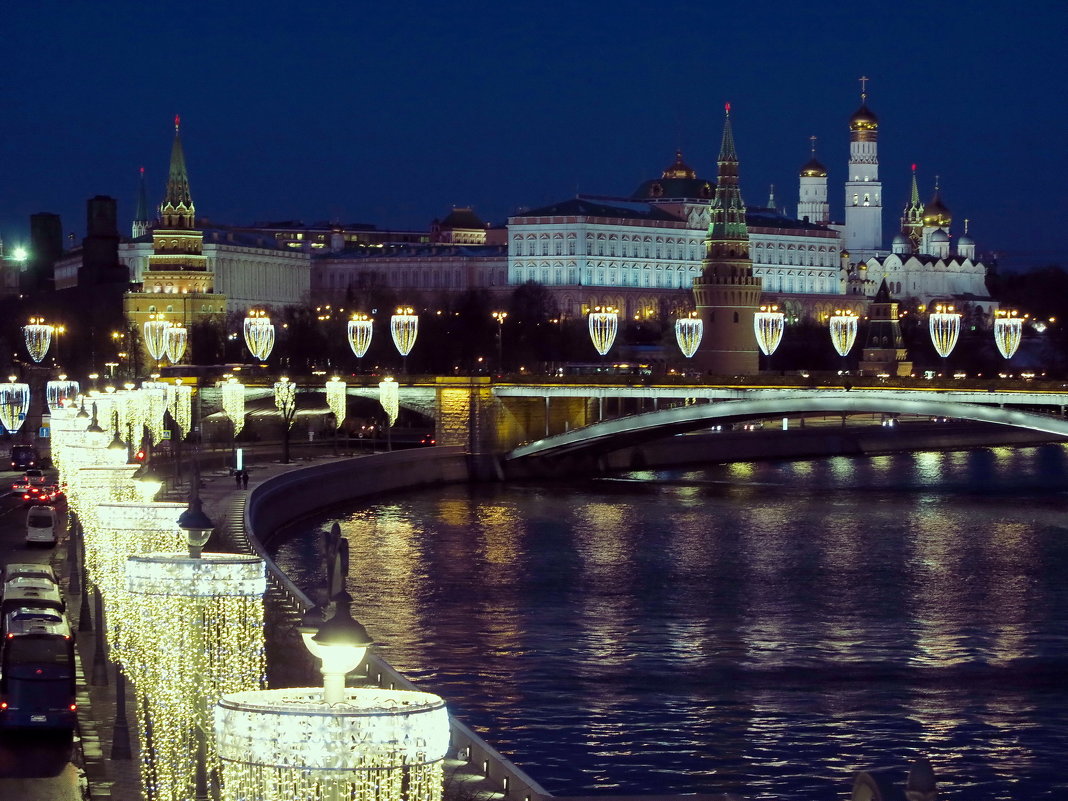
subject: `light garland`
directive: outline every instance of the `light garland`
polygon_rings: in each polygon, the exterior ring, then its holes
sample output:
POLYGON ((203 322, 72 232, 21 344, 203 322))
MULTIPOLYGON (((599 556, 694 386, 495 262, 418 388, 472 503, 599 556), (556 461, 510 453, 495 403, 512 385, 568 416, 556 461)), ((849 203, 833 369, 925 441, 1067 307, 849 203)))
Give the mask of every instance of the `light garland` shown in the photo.
POLYGON ((30 395, 30 389, 28 384, 11 381, 0 384, 0 423, 8 433, 13 434, 17 433, 23 424, 29 407, 30 395))
POLYGON ((379 383, 379 397, 380 403, 388 418, 388 423, 391 427, 396 420, 399 413, 399 384, 393 379, 388 376, 385 380, 379 383))
POLYGON ((184 355, 187 347, 188 335, 187 329, 180 324, 175 324, 166 329, 164 340, 164 348, 165 354, 172 365, 179 364, 184 355))
POLYGON ((774 305, 769 306, 761 306, 759 311, 754 314, 754 332, 760 350, 767 356, 771 356, 780 344, 784 330, 785 315, 774 305))
POLYGON ((40 363, 48 353, 55 327, 45 323, 44 318, 30 318, 29 323, 22 328, 28 354, 35 363, 40 363))
POLYGON ((282 417, 284 425, 292 427, 296 409, 296 384, 283 376, 278 382, 273 384, 275 405, 282 417))
POLYGON ((591 340, 599 355, 605 356, 611 348, 616 338, 618 330, 618 311, 611 307, 597 307, 588 314, 588 327, 591 340))
POLYGON ((65 376, 60 376, 58 380, 49 380, 46 384, 46 400, 51 414, 55 416, 67 401, 73 401, 81 390, 78 381, 67 380, 65 376))
POLYGON ((856 314, 851 311, 836 310, 835 314, 829 318, 829 331, 833 346, 841 357, 846 357, 855 343, 858 326, 858 320, 856 314))
POLYGON ((1011 359, 1019 347, 1022 337, 1022 328, 1023 320, 1016 316, 1018 312, 997 310, 993 331, 996 344, 1001 355, 1006 359, 1011 359))
POLYGON ((149 430, 153 445, 159 444, 163 438, 165 414, 168 408, 168 394, 173 391, 173 387, 163 382, 155 381, 143 381, 140 392, 144 426, 149 430))
POLYGON ((355 356, 360 360, 366 354, 372 341, 373 333, 373 320, 365 315, 357 314, 347 324, 347 336, 350 347, 355 356))
POLYGON ((139 694, 137 708, 141 731, 151 731, 149 747, 141 749, 141 772, 144 791, 149 801, 185 801, 195 796, 198 731, 204 738, 207 771, 217 767, 212 709, 223 695, 262 688, 265 678, 263 595, 266 589, 264 562, 254 556, 204 553, 200 559, 180 554, 156 553, 130 557, 126 563, 126 591, 139 612, 123 623, 128 630, 125 667, 139 694))
POLYGON ((929 313, 929 330, 931 339, 936 351, 940 357, 947 358, 955 347, 960 333, 961 314, 957 313, 952 305, 937 304, 934 312, 929 313))
POLYGON ((232 423, 235 438, 244 426, 245 405, 244 385, 232 378, 222 385, 221 390, 223 410, 232 423))
POLYGON ((675 323, 675 334, 678 345, 685 358, 692 358, 699 346, 703 336, 703 320, 692 312, 689 316, 677 319, 675 323))
POLYGON ((411 307, 397 308, 397 313, 391 316, 391 332, 394 344, 401 356, 406 357, 413 348, 417 338, 419 318, 411 307))
POLYGON ((260 801, 331 801, 340 797, 354 801, 440 801, 442 789, 442 762, 449 744, 448 714, 441 697, 421 692, 371 689, 347 689, 344 704, 325 705, 321 687, 236 693, 224 696, 216 707, 215 722, 218 752, 222 769, 222 801, 253 799, 260 801))
POLYGON ((184 438, 190 432, 192 407, 192 387, 181 384, 176 384, 168 391, 170 413, 179 429, 179 437, 184 438))
POLYGON ((153 360, 159 363, 166 351, 166 337, 168 329, 172 326, 171 322, 165 319, 162 314, 153 314, 143 325, 143 336, 146 348, 153 360))
POLYGON ((253 357, 259 361, 265 361, 273 350, 275 339, 275 327, 265 312, 252 310, 244 320, 243 331, 246 344, 253 357))
POLYGON ((335 376, 329 381, 325 383, 327 404, 335 418, 335 426, 340 429, 347 414, 347 384, 338 377, 335 376))

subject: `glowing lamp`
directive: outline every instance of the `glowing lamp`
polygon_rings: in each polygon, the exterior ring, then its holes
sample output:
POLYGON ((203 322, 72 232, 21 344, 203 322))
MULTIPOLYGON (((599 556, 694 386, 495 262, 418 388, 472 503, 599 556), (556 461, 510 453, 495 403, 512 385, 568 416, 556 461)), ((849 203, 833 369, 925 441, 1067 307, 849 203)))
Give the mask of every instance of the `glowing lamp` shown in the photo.
POLYGON ((252 310, 244 320, 243 331, 246 344, 251 354, 259 361, 265 361, 273 350, 275 339, 275 327, 265 312, 252 310))
POLYGON ((347 415, 347 384, 335 376, 325 384, 327 404, 335 418, 335 424, 339 429, 347 415))
POLYGON ((685 358, 692 358, 699 346, 703 336, 703 322, 694 311, 688 317, 677 319, 675 323, 675 332, 678 345, 685 358))
POLYGON ((200 558, 204 546, 210 537, 215 527, 213 522, 203 510, 201 498, 195 495, 190 501, 190 507, 180 515, 177 522, 178 526, 186 533, 188 540, 188 550, 190 558, 200 558))
POLYGON ((588 327, 591 340, 599 355, 605 356, 614 344, 618 329, 618 311, 611 307, 597 307, 588 314, 588 327))
POLYGON ((23 331, 27 352, 35 363, 40 363, 48 352, 55 327, 45 323, 44 318, 30 318, 29 323, 23 327, 23 331))
POLYGON ((379 383, 379 397, 380 403, 388 418, 389 426, 392 426, 396 421, 399 411, 399 384, 392 378, 388 376, 385 380, 379 383))
POLYGON ((419 319, 411 307, 397 308, 396 312, 391 318, 391 332, 394 343, 399 353, 404 357, 408 355, 414 346, 418 333, 418 325, 419 319))
POLYGON ((46 399, 50 412, 54 414, 68 402, 76 398, 80 390, 80 384, 76 381, 67 380, 65 376, 60 376, 59 380, 51 380, 46 383, 46 399))
POLYGON ((934 312, 929 313, 929 330, 932 342, 940 357, 947 358, 956 346, 959 337, 962 314, 956 312, 952 305, 937 304, 934 312))
POLYGON ((783 312, 779 311, 776 305, 761 306, 759 311, 754 314, 754 332, 759 348, 765 355, 770 357, 778 347, 781 342, 784 330, 785 316, 783 312))
POLYGON ((235 438, 243 427, 245 410, 244 385, 240 383, 234 378, 230 378, 221 388, 223 410, 232 423, 235 438))
POLYGON ((829 331, 835 350, 843 357, 847 356, 856 341, 858 321, 855 312, 838 310, 829 319, 829 331))
POLYGON ((164 350, 168 360, 173 364, 178 364, 184 355, 187 347, 188 335, 187 329, 180 324, 173 324, 166 330, 164 338, 164 350))
POLYGON ((273 385, 275 406, 281 414, 286 425, 290 427, 292 426, 296 408, 296 384, 286 377, 283 377, 273 385))
POLYGON ((350 609, 352 597, 343 591, 335 597, 335 614, 320 626, 317 633, 304 640, 311 653, 321 660, 321 671, 324 682, 323 701, 328 704, 342 703, 345 699, 345 677, 362 662, 367 650, 373 643, 365 628, 352 617, 350 609))
POLYGON ((25 419, 29 407, 30 395, 30 389, 28 384, 11 381, 0 384, 0 423, 8 433, 14 434, 20 429, 25 419))
POLYGON ((165 354, 166 348, 166 334, 172 323, 164 318, 162 314, 153 314, 142 326, 144 340, 146 348, 154 361, 159 362, 165 354))
POLYGON ((363 358, 370 346, 373 335, 373 320, 365 315, 357 314, 348 322, 347 331, 348 342, 353 353, 359 359, 363 358))
POLYGON ((1017 312, 998 310, 994 325, 994 338, 999 351, 1004 359, 1011 359, 1017 350, 1021 341, 1023 320, 1017 316, 1017 312))

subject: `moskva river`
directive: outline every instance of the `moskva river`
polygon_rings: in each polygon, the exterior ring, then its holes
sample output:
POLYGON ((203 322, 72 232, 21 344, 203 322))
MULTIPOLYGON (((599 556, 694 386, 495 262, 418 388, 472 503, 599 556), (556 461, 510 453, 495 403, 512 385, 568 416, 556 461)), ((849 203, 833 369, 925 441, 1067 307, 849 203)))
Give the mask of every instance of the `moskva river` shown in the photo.
POLYGON ((928 755, 939 779, 940 797, 972 801, 1062 798, 1068 788, 1068 448, 1046 446, 714 466, 701 471, 633 473, 620 480, 544 485, 453 487, 383 497, 366 506, 335 510, 294 528, 278 553, 279 564, 304 588, 312 583, 321 559, 319 534, 337 519, 350 543, 353 610, 380 644, 380 654, 425 689, 445 696, 451 710, 556 794, 736 792, 749 798, 847 798, 854 770, 895 769, 903 782, 910 758, 928 755))

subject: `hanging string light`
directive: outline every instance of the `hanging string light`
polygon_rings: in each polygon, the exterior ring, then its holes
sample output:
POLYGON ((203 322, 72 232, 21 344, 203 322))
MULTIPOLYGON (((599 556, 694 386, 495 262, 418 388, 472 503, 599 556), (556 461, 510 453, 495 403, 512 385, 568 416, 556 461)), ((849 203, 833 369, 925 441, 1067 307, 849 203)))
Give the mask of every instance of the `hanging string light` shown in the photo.
POLYGON ((1017 316, 1017 312, 1008 310, 998 310, 995 317, 993 333, 998 350, 1005 359, 1011 359, 1019 347, 1022 337, 1022 326, 1023 320, 1017 316))
POLYGON ((599 355, 605 356, 614 344, 618 329, 618 310, 612 307, 598 307, 588 314, 588 325, 590 338, 599 355))
POLYGON ((856 314, 850 310, 837 310, 829 319, 829 331, 833 346, 840 356, 846 357, 854 345, 857 335, 858 320, 856 314))
POLYGON ((294 419, 296 408, 296 392, 297 388, 296 384, 286 377, 283 377, 273 385, 275 406, 281 414, 285 423, 291 428, 294 419))
POLYGON ((245 341, 249 351, 255 359, 262 362, 268 358, 273 349, 275 341, 275 327, 265 311, 251 310, 244 320, 243 332, 245 341))
POLYGON ((419 319, 412 307, 403 307, 397 309, 395 314, 391 316, 391 332, 394 344, 402 357, 406 357, 410 352, 415 344, 418 333, 418 325, 419 319))
POLYGON ((703 336, 703 322, 696 312, 692 312, 686 317, 677 319, 675 323, 675 334, 678 345, 685 358, 691 358, 698 348, 703 336))
POLYGON ((937 353, 944 359, 948 357, 955 347, 960 333, 961 315, 957 313, 952 305, 936 304, 934 312, 929 313, 929 330, 931 339, 937 353))
POLYGON ((68 380, 66 375, 60 375, 58 380, 49 380, 46 384, 46 398, 50 413, 54 415, 69 401, 73 401, 79 393, 81 387, 77 381, 68 380))
POLYGON ((154 381, 143 381, 140 392, 141 396, 144 424, 150 433, 153 445, 159 444, 163 440, 164 424, 164 419, 168 406, 167 400, 169 392, 173 392, 173 387, 163 382, 154 381))
POLYGON ((15 382, 15 376, 10 376, 8 382, 0 383, 0 423, 9 434, 14 434, 18 432, 24 421, 29 407, 30 389, 28 384, 15 382))
POLYGON ((222 385, 221 390, 223 410, 232 423, 235 437, 243 429, 245 410, 245 386, 232 377, 222 385))
POLYGON ((30 318, 29 323, 23 327, 23 332, 27 351, 34 363, 40 363, 46 355, 50 346, 55 327, 45 323, 44 318, 30 318))
POLYGON ((759 348, 767 356, 771 356, 780 344, 784 330, 785 315, 780 311, 776 305, 761 306, 759 311, 754 314, 754 331, 759 348))
POLYGON ((172 327, 172 323, 164 318, 164 314, 152 314, 149 319, 143 325, 143 337, 147 351, 154 361, 158 363, 166 353, 166 339, 167 331, 172 327))
POLYGON ((176 378, 176 384, 168 391, 169 401, 168 406, 171 416, 179 428, 180 438, 185 438, 189 433, 191 421, 192 401, 192 387, 180 383, 182 379, 176 378))
POLYGON ((186 351, 188 334, 187 329, 179 323, 175 323, 166 329, 164 340, 164 348, 165 354, 169 362, 173 365, 180 363, 186 351))
POLYGON ((356 314, 347 324, 347 336, 351 350, 358 359, 362 359, 368 350, 373 336, 373 320, 364 314, 356 314))
POLYGON ((340 428, 347 414, 347 384, 338 377, 336 376, 329 381, 325 383, 327 404, 335 418, 335 424, 337 428, 340 428))

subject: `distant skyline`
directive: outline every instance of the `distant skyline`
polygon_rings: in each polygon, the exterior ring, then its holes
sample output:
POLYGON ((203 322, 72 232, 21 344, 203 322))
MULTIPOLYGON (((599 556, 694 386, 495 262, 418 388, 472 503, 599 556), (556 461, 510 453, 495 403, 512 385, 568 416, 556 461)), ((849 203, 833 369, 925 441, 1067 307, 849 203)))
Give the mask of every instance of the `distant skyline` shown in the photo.
POLYGON ((100 193, 118 198, 121 234, 128 234, 136 203, 139 167, 145 166, 150 206, 162 199, 175 115, 179 115, 197 215, 227 225, 269 220, 363 222, 384 228, 423 229, 454 206, 470 206, 488 222, 580 193, 624 196, 672 162, 677 147, 700 176, 714 178, 724 102, 730 101, 744 196, 749 205, 765 205, 773 183, 778 207, 796 213, 798 168, 809 158, 809 136, 818 136, 817 155, 828 168, 832 217, 841 220, 848 147, 847 120, 860 103, 860 75, 868 76, 869 107, 878 115, 886 247, 908 196, 911 163, 917 163, 922 201, 931 196, 937 174, 959 237, 966 217, 983 257, 997 252, 1004 269, 1062 262, 1068 115, 1060 96, 1068 59, 1059 39, 1068 25, 1066 4, 948 3, 941 6, 904 2, 877 8, 767 2, 747 7, 640 2, 508 4, 395 4, 380 8, 328 1, 304 9, 277 2, 168 6, 120 1, 104 4, 24 4, 5 8, 4 82, 0 86, 0 232, 7 250, 27 241, 29 214, 54 211, 79 242, 85 231, 85 199, 100 193))

